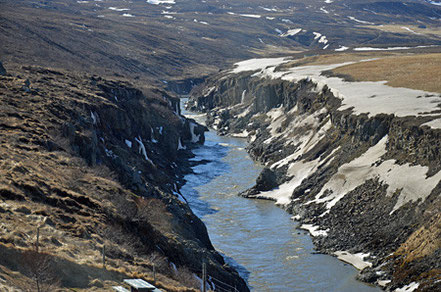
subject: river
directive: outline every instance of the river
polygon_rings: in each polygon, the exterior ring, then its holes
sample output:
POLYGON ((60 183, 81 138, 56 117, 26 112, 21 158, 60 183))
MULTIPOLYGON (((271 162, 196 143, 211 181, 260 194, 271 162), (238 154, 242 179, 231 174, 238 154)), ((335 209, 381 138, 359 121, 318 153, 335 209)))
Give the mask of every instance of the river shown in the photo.
MULTIPOLYGON (((253 291, 294 291, 361 292, 382 291, 378 288, 370 286, 355 280, 356 269, 331 256, 314 253, 314 247, 308 232, 296 229, 298 222, 291 220, 290 215, 270 201, 245 199, 236 195, 253 185, 262 167, 253 162, 245 150, 246 141, 242 139, 222 136, 218 136, 213 130, 206 134, 206 143, 192 151, 195 155, 194 161, 205 161, 207 162, 193 167, 194 174, 190 174, 185 177, 187 183, 182 187, 181 191, 188 201, 195 214, 201 218, 206 225, 212 242, 216 249, 222 253, 229 264, 235 266, 241 275, 246 280, 253 291)), ((203 117, 183 111, 185 115, 203 123, 203 117)))

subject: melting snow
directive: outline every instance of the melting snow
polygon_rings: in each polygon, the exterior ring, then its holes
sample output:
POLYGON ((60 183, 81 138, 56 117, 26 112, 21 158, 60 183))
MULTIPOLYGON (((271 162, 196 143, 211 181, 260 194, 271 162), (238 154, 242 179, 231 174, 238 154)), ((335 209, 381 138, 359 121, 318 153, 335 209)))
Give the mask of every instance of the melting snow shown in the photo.
POLYGON ((429 122, 422 124, 422 126, 428 126, 435 129, 441 129, 441 119, 436 119, 434 120, 433 120, 429 122))
POLYGON ((272 66, 270 67, 275 67, 284 63, 290 62, 290 58, 287 58, 283 57, 281 58, 268 58, 252 59, 239 62, 234 65, 237 67, 230 71, 232 72, 230 73, 239 73, 247 71, 253 71, 265 69, 267 67, 272 66))
POLYGON ((301 229, 308 230, 313 237, 322 236, 327 236, 328 234, 329 229, 327 230, 319 230, 320 227, 319 226, 315 226, 311 224, 304 224, 300 226, 301 229))
POLYGON ((289 29, 287 32, 280 35, 282 37, 293 36, 297 34, 303 30, 301 28, 297 28, 295 29, 289 29))
POLYGON ((352 50, 357 51, 380 51, 397 50, 405 50, 418 48, 422 48, 433 47, 433 45, 429 45, 431 46, 425 46, 407 47, 391 47, 383 48, 367 47, 363 47, 355 48, 352 50))
POLYGON ((356 22, 364 24, 368 24, 372 25, 375 24, 370 22, 357 19, 355 17, 349 16, 348 16, 348 18, 356 22))
POLYGON ((147 0, 146 2, 153 5, 166 4, 175 4, 175 1, 173 0, 147 0))
POLYGON ((314 40, 317 40, 318 38, 318 42, 321 43, 327 44, 328 42, 327 38, 325 37, 327 36, 321 35, 323 34, 317 32, 313 32, 314 36, 314 40))
POLYGON ((326 14, 329 14, 329 10, 328 12, 324 7, 321 7, 320 10, 326 14))
POLYGON ((348 47, 344 46, 340 46, 340 48, 334 50, 340 52, 341 51, 345 51, 349 49, 348 47))
POLYGON ((346 82, 342 79, 337 77, 328 77, 320 75, 324 71, 331 70, 344 65, 352 64, 355 62, 348 62, 340 64, 328 65, 319 65, 296 67, 283 71, 274 72, 275 67, 289 61, 289 59, 279 58, 272 59, 254 59, 237 63, 238 67, 233 70, 233 73, 260 69, 262 70, 252 76, 278 78, 289 81, 298 81, 304 79, 308 79, 322 86, 326 84, 331 90, 336 97, 343 100, 340 110, 352 109, 355 114, 367 113, 371 116, 377 115, 382 113, 389 114, 393 114, 400 117, 407 116, 426 116, 435 115, 431 112, 441 109, 437 106, 441 101, 441 96, 436 93, 431 93, 419 90, 403 88, 395 88, 385 85, 386 81, 372 82, 346 82))
POLYGON ((391 281, 392 280, 378 280, 377 282, 379 286, 384 287, 388 285, 391 281))
POLYGON ((113 7, 109 7, 108 9, 121 12, 122 11, 128 11, 131 9, 125 8, 119 8, 113 7))
POLYGON ((412 33, 417 35, 421 35, 421 33, 418 33, 411 29, 407 27, 404 26, 400 27, 412 33))
POLYGON ((359 270, 362 270, 367 267, 371 267, 372 263, 365 261, 364 262, 364 258, 369 256, 371 254, 366 254, 362 253, 352 254, 346 251, 338 251, 334 253, 337 257, 339 259, 352 265, 359 270))
POLYGON ((427 0, 425 1, 433 5, 441 6, 441 2, 427 0))
POLYGON ((146 149, 142 141, 142 139, 140 136, 139 138, 135 137, 135 139, 139 144, 138 152, 144 156, 145 160, 151 163, 152 165, 153 163, 148 157, 146 151, 146 149))
POLYGON ((261 15, 249 14, 238 14, 241 16, 251 18, 261 18, 261 15))
POLYGON ((441 179, 441 171, 431 177, 427 178, 428 167, 416 165, 412 166, 409 164, 397 165, 395 160, 390 160, 382 161, 381 158, 386 152, 387 135, 385 137, 374 146, 370 148, 361 156, 339 167, 338 172, 334 174, 312 201, 305 203, 326 203, 326 208, 329 210, 348 193, 364 183, 370 179, 377 179, 381 182, 388 185, 387 192, 387 196, 392 196, 397 190, 401 190, 396 204, 390 214, 408 202, 415 201, 420 199, 425 200, 436 186, 441 179), (324 196, 326 190, 330 193, 324 196))
POLYGON ((395 292, 410 292, 414 291, 418 288, 420 284, 416 282, 413 282, 401 288, 399 288, 395 289, 395 292))

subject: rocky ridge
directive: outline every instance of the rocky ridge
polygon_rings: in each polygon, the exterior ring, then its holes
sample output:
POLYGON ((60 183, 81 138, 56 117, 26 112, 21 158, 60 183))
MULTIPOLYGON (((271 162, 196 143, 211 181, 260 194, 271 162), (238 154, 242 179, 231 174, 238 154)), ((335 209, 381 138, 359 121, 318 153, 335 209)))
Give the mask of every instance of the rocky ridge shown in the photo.
MULTIPOLYGON (((418 100, 418 106, 428 105, 429 110, 410 115, 387 109, 387 103, 378 102, 384 113, 359 112, 359 105, 369 99, 359 99, 351 106, 351 99, 326 84, 327 80, 299 75, 297 72, 311 68, 283 68, 276 65, 287 63, 286 58, 251 60, 239 63, 235 69, 223 72, 207 80, 205 84, 194 90, 188 105, 190 109, 205 112, 207 116, 207 124, 223 134, 247 137, 249 142, 248 151, 253 158, 266 166, 253 187, 240 195, 247 197, 273 200, 292 214, 294 219, 300 221, 300 228, 309 230, 319 251, 334 255, 360 269, 359 279, 381 286, 389 292, 401 287, 423 291, 441 290, 439 220, 441 181, 440 129, 437 122, 440 115, 440 98, 438 94, 424 93, 408 100, 418 100)), ((382 93, 370 92, 373 104, 382 93)))
POLYGON ((196 143, 203 143, 205 127, 180 115, 179 100, 156 88, 150 88, 140 91, 127 82, 37 67, 24 66, 10 69, 5 76, 0 76, 0 129, 1 133, 0 148, 0 216, 1 220, 0 245, 1 289, 20 291, 34 290, 35 271, 31 263, 47 263, 46 284, 50 292, 53 287, 83 289, 89 291, 108 291, 110 285, 117 283, 126 277, 142 277, 152 281, 155 265, 157 285, 167 291, 196 291, 200 284, 196 277, 201 277, 201 264, 205 260, 210 275, 237 287, 242 291, 249 290, 236 271, 227 265, 220 254, 215 251, 209 239, 205 225, 193 213, 179 192, 184 172, 190 171, 187 159, 192 155, 189 149, 196 143), (107 269, 102 269, 102 255, 104 249, 107 269), (48 270, 57 271, 55 278, 48 270))

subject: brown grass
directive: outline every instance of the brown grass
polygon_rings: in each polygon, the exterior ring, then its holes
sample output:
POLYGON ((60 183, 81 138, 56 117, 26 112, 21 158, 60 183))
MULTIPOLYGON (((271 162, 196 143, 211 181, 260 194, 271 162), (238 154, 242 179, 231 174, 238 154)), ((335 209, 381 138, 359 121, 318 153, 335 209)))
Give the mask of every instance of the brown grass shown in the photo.
POLYGON ((404 255, 403 263, 411 262, 415 260, 420 259, 432 254, 441 247, 441 215, 437 214, 429 221, 427 225, 422 227, 417 230, 408 238, 406 242, 402 244, 396 252, 396 255, 404 255))
POLYGON ((360 81, 381 81, 386 80, 389 86, 398 87, 403 87, 441 93, 441 53, 428 54, 405 56, 400 56, 390 57, 372 61, 359 63, 340 67, 332 70, 334 74, 348 75, 355 80, 360 81))

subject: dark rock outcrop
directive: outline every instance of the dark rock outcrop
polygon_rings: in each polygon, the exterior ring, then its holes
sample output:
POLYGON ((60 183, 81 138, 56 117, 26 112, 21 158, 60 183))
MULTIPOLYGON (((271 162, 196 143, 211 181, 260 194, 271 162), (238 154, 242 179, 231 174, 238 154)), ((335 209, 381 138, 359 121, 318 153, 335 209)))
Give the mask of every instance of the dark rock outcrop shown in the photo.
POLYGON ((2 63, 1 61, 0 63, 0 75, 2 75, 3 76, 7 74, 7 72, 2 63))
MULTIPOLYGON (((199 286, 193 280, 193 274, 201 276, 202 260, 207 263, 211 276, 238 287, 242 291, 249 291, 245 282, 212 246, 205 225, 193 212, 179 193, 179 187, 183 182, 183 175, 190 169, 188 158, 192 155, 190 151, 178 147, 180 143, 191 148, 192 143, 203 143, 205 128, 179 115, 179 100, 158 89, 142 92, 126 82, 72 74, 42 68, 24 67, 18 74, 29 79, 30 92, 22 91, 23 77, 1 77, 0 89, 6 98, 1 100, 0 129, 2 136, 0 147, 0 159, 9 166, 0 169, 0 197, 3 201, 0 219, 7 231, 0 236, 0 244, 10 244, 15 248, 31 248, 34 243, 34 219, 52 223, 41 236, 41 247, 50 254, 56 254, 73 262, 82 263, 85 257, 101 257, 100 247, 104 244, 108 266, 117 269, 125 268, 127 273, 141 273, 147 278, 151 277, 152 265, 157 265, 157 271, 166 281, 160 285, 168 292, 180 285, 199 286), (75 250, 68 253, 64 250, 75 250)), ((64 284, 68 279, 61 279, 64 284)))
POLYGON ((441 165, 440 129, 420 126, 428 120, 422 117, 397 117, 391 114, 380 114, 372 116, 365 114, 355 114, 350 110, 339 110, 342 103, 326 85, 320 88, 308 79, 292 82, 277 79, 254 77, 249 72, 239 74, 221 73, 193 92, 188 106, 193 110, 207 113, 207 125, 216 129, 220 134, 241 135, 246 134, 249 141, 248 151, 252 157, 266 166, 253 187, 240 195, 247 197, 275 200, 304 224, 311 224, 327 231, 327 236, 315 236, 313 240, 319 251, 331 254, 337 251, 347 251, 354 254, 362 252, 371 254, 365 259, 373 265, 361 271, 359 279, 377 284, 387 280, 387 289, 400 288, 412 282, 419 282, 422 291, 432 291, 433 287, 438 287, 441 275, 435 262, 441 261, 437 250, 441 249, 441 241, 425 233, 419 237, 415 233, 422 234, 427 221, 438 215, 441 208, 441 184, 438 178, 441 165), (409 260, 412 238, 418 238, 419 244, 431 246, 424 256, 414 260, 409 260), (286 189, 287 194, 283 200, 278 197, 271 197, 270 190, 285 183, 294 187, 286 189), (420 180, 415 180, 412 186, 400 177, 407 176, 411 180, 415 172, 427 172, 420 180), (427 179, 435 176, 430 189, 423 194, 427 179), (381 153, 380 157, 374 159, 375 153, 381 153), (390 165, 389 169, 383 169, 385 165, 390 165), (388 189, 394 184, 394 191, 388 189), (411 199, 412 195, 419 199, 411 199))

